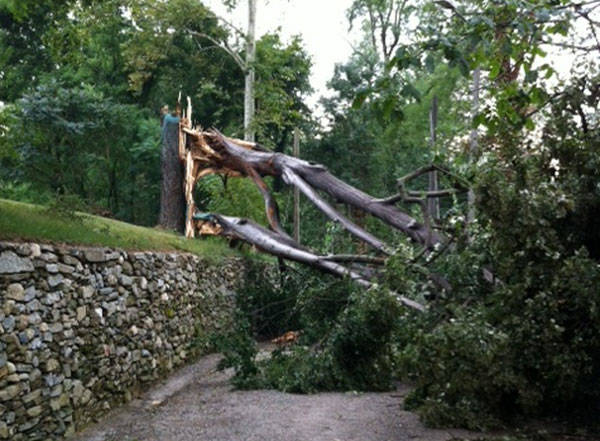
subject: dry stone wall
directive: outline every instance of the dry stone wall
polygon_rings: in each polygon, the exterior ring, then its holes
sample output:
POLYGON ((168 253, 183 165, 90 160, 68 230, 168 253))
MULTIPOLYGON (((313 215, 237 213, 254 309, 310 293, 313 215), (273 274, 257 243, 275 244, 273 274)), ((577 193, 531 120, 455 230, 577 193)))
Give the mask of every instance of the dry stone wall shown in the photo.
POLYGON ((242 260, 230 258, 213 265, 195 255, 151 252, 130 252, 99 248, 79 248, 23 243, 0 243, 0 439, 21 440, 62 439, 119 403, 129 400, 141 386, 157 379, 206 349, 207 336, 230 323, 234 293, 244 274, 242 260))

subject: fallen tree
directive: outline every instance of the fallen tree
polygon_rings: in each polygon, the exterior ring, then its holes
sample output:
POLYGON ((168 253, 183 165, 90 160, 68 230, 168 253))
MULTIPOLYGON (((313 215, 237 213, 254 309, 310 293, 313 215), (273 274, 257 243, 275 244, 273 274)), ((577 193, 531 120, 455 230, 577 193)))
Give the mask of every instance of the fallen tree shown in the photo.
MULTIPOLYGON (((423 247, 422 255, 428 255, 448 242, 434 227, 427 212, 427 199, 447 196, 466 189, 462 182, 442 168, 434 166, 422 168, 398 181, 398 194, 385 198, 376 198, 342 181, 330 173, 325 166, 269 150, 259 144, 226 137, 217 130, 205 130, 191 127, 191 105, 188 97, 188 106, 180 123, 179 142, 179 156, 185 167, 185 195, 187 204, 186 223, 186 237, 194 237, 197 233, 223 235, 243 240, 266 252, 282 258, 307 264, 338 276, 348 277, 366 288, 370 287, 378 273, 376 268, 385 262, 385 257, 393 254, 393 248, 336 210, 319 192, 326 194, 336 201, 376 217, 392 228, 401 232, 423 247), (280 223, 278 205, 264 180, 265 176, 281 177, 284 182, 296 188, 329 218, 358 239, 371 247, 378 256, 349 255, 339 256, 321 256, 304 247, 289 236, 280 223), (210 174, 217 174, 229 177, 248 177, 255 183, 264 200, 269 230, 247 219, 234 218, 215 214, 197 214, 193 197, 193 189, 199 179, 210 174), (405 183, 433 169, 448 174, 454 185, 452 189, 432 192, 417 192, 406 190, 405 183), (420 204, 425 222, 421 223, 395 205, 399 202, 420 204)), ((427 269, 415 264, 415 268, 423 273, 441 289, 450 289, 449 285, 441 275, 429 273, 427 269)), ((424 306, 398 295, 400 302, 423 311, 424 306)))

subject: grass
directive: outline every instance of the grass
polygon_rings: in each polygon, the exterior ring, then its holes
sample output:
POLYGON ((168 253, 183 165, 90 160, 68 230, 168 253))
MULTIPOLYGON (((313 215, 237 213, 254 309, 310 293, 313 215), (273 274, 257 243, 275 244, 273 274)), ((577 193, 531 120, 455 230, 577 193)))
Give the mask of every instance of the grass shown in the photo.
POLYGON ((78 245, 103 246, 128 250, 159 251, 176 251, 193 253, 214 260, 236 253, 220 238, 207 238, 190 240, 171 232, 155 228, 148 228, 137 226, 123 222, 79 212, 54 210, 43 206, 0 199, 0 240, 35 241, 78 245))

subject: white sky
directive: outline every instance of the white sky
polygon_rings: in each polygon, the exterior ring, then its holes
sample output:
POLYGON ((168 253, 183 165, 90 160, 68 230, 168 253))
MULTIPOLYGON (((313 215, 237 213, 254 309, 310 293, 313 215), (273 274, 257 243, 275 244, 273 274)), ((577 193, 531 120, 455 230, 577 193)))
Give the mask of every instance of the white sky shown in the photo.
MULTIPOLYGON (((317 116, 323 116, 317 105, 318 98, 328 94, 326 84, 332 77, 335 64, 347 61, 352 53, 352 46, 360 39, 359 31, 355 28, 350 33, 346 13, 353 0, 257 0, 257 39, 266 33, 281 28, 280 34, 285 42, 293 35, 301 34, 307 53, 312 57, 311 82, 314 92, 307 102, 317 116)), ((221 0, 203 0, 203 2, 218 15, 225 18, 243 30, 247 29, 247 0, 238 0, 238 6, 232 11, 228 11, 221 0)), ((549 48, 549 57, 542 61, 552 63, 563 79, 569 76, 569 72, 574 60, 574 55, 565 49, 549 48)), ((584 23, 576 23, 581 27, 584 23)))
MULTIPOLYGON (((280 27, 283 40, 287 42, 291 36, 301 34, 307 53, 311 56, 313 63, 311 71, 311 84, 314 90, 312 97, 308 101, 309 106, 318 113, 316 106, 317 101, 320 96, 326 95, 326 84, 333 75, 335 63, 344 62, 349 59, 352 53, 352 44, 358 35, 355 29, 349 36, 346 12, 353 0, 257 0, 256 28, 257 38, 280 27)), ((243 30, 247 30, 247 0, 240 0, 237 8, 230 12, 223 5, 221 0, 202 0, 206 5, 218 15, 224 17, 243 30)))

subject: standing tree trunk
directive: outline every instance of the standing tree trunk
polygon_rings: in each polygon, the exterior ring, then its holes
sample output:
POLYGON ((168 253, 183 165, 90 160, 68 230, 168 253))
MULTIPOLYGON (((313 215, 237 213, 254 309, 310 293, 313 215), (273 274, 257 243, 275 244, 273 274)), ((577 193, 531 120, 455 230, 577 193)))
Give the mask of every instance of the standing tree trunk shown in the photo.
MULTIPOLYGON (((437 96, 434 96, 432 102, 430 113, 430 138, 432 153, 435 157, 436 143, 437 116, 438 114, 438 103, 437 96)), ((440 218, 440 202, 438 198, 431 198, 427 200, 429 214, 433 221, 437 222, 440 218)), ((438 174, 436 170, 434 170, 428 173, 428 191, 433 192, 438 191, 439 185, 438 174)))
POLYGON ((168 114, 163 117, 162 127, 161 174, 162 174, 161 189, 160 211, 158 224, 163 228, 180 232, 184 232, 185 214, 185 200, 182 186, 183 178, 183 166, 179 158, 178 146, 179 140, 179 117, 168 114))
MULTIPOLYGON (((294 190, 293 197, 294 195, 293 212, 293 237, 296 242, 300 243, 300 192, 298 188, 294 186, 294 190)), ((299 135, 300 137, 299 130, 297 127, 294 129, 293 148, 293 153, 294 157, 299 158, 300 156, 299 135)))
POLYGON ((248 0, 248 29, 246 37, 246 50, 245 73, 244 113, 244 137, 246 141, 255 141, 255 133, 252 127, 255 111, 254 93, 255 73, 254 65, 255 61, 255 54, 256 50, 255 43, 256 5, 256 0, 248 0))
MULTIPOLYGON (((473 73, 473 84, 471 108, 472 118, 474 119, 477 115, 479 111, 480 83, 481 70, 478 66, 473 73)), ((478 130, 474 126, 470 134, 469 155, 469 160, 473 163, 478 153, 478 130)), ((469 189, 468 194, 468 207, 467 222, 472 223, 475 219, 475 194, 472 189, 469 189)))

